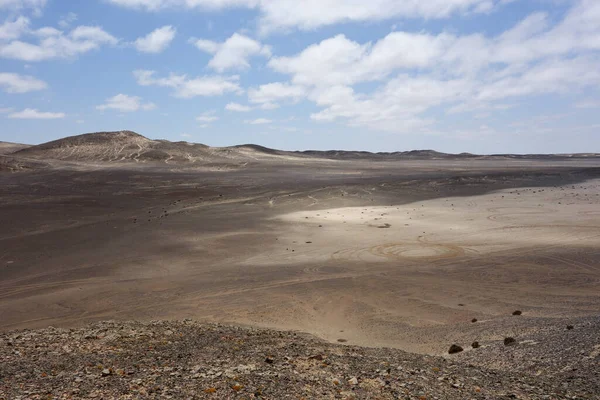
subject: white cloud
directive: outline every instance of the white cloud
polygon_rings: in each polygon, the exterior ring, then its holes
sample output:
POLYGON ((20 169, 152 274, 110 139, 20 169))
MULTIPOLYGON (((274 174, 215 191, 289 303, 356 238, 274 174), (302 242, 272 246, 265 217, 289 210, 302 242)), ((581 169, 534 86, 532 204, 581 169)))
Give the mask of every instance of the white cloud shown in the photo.
POLYGON ((0 27, 0 40, 9 40, 16 39, 20 37, 25 33, 29 31, 30 19, 22 16, 20 16, 13 21, 7 19, 0 27))
POLYGON ((113 4, 130 8, 148 11, 157 11, 169 8, 182 8, 193 9, 195 8, 211 10, 221 9, 227 7, 253 7, 259 4, 259 0, 106 0, 113 4))
POLYGON ((32 10, 36 14, 40 14, 42 9, 46 6, 47 0, 0 0, 0 10, 6 10, 15 12, 20 11, 27 9, 32 10))
POLYGON ((105 104, 100 105, 95 108, 102 111, 110 109, 117 110, 123 112, 132 112, 140 110, 146 111, 156 109, 156 105, 153 103, 142 103, 141 98, 137 96, 130 96, 123 94, 119 94, 107 99, 105 104))
POLYGON ((208 111, 195 118, 197 121, 201 122, 205 122, 205 123, 209 122, 213 122, 218 120, 219 118, 213 114, 215 114, 215 111, 208 111))
POLYGON ((267 57, 271 57, 271 50, 269 46, 263 45, 259 42, 246 36, 235 33, 223 43, 219 43, 208 40, 191 38, 190 42, 196 46, 200 50, 214 55, 207 65, 213 69, 220 72, 230 69, 246 69, 250 67, 249 58, 253 56, 260 55, 267 57))
POLYGON ((185 133, 183 133, 179 136, 186 138, 191 138, 192 136, 192 135, 185 133))
POLYGON ((19 40, 15 40, 4 43, 0 43, 0 57, 14 59, 31 62, 59 58, 71 58, 76 56, 99 48, 103 45, 116 45, 119 41, 101 28, 96 26, 79 26, 66 35, 56 29, 47 27, 39 29, 35 32, 39 38, 39 43, 35 44, 30 43, 19 40))
POLYGON ((229 111, 242 112, 248 112, 252 110, 252 107, 244 105, 237 103, 235 103, 231 102, 233 103, 228 103, 225 107, 225 109, 229 111))
POLYGON ((508 2, 504 0, 429 0, 425 1, 413 0, 372 0, 368 1, 354 0, 305 0, 301 1, 293 0, 107 0, 112 3, 121 6, 149 11, 157 11, 168 8, 179 8, 213 10, 234 7, 258 9, 260 14, 259 21, 260 30, 265 33, 275 30, 286 30, 294 28, 310 30, 320 27, 339 23, 352 22, 377 21, 395 18, 446 18, 456 14, 481 13, 489 12, 497 5, 508 2))
POLYGON ((60 119, 65 118, 66 114, 61 112, 57 113, 51 112, 41 112, 35 109, 28 108, 22 111, 9 114, 7 118, 16 119, 60 119))
POLYGON ((64 29, 68 28, 71 24, 77 20, 78 18, 77 14, 73 12, 69 12, 69 13, 62 17, 60 19, 58 23, 59 26, 64 29))
POLYGON ((287 101, 296 102, 303 98, 307 95, 307 91, 305 87, 287 83, 276 82, 259 86, 258 88, 252 88, 248 90, 248 97, 250 102, 256 104, 260 104, 262 109, 272 109, 278 107, 277 102, 287 100, 287 101))
POLYGON ((360 43, 338 35, 309 46, 297 54, 285 57, 273 57, 267 65, 275 71, 289 76, 291 81, 267 85, 247 91, 250 102, 256 104, 277 104, 279 98, 290 98, 296 101, 305 96, 323 109, 310 117, 318 121, 343 121, 349 125, 396 132, 414 132, 436 122, 431 112, 438 106, 448 113, 471 112, 484 109, 491 112, 507 108, 506 100, 533 95, 566 93, 600 85, 600 2, 581 0, 576 3, 561 21, 552 26, 545 14, 535 13, 524 19, 512 28, 494 37, 475 34, 460 36, 443 32, 435 35, 424 33, 392 32, 375 42, 360 43), (356 85, 370 81, 369 89, 358 90, 356 85))
POLYGON ((157 29, 145 36, 137 39, 134 44, 138 51, 148 53, 159 53, 165 50, 170 45, 176 34, 176 29, 169 25, 157 29))
POLYGON ((310 46, 297 55, 290 57, 276 57, 270 60, 268 64, 274 71, 293 75, 293 83, 304 85, 328 85, 353 84, 357 82, 377 80, 384 78, 396 69, 423 68, 430 66, 434 61, 438 61, 445 47, 452 39, 449 35, 443 34, 436 36, 424 34, 415 34, 403 32, 392 32, 374 44, 368 43, 362 44, 349 40, 343 35, 339 35, 310 46))
POLYGON ((5 92, 10 93, 24 93, 46 89, 48 86, 45 82, 30 76, 13 73, 0 73, 0 87, 3 87, 5 92))
POLYGON ((600 100, 587 99, 577 103, 574 105, 576 108, 585 109, 600 109, 600 100))
POLYGON ((264 118, 257 118, 259 119, 249 120, 245 120, 244 122, 248 124, 255 125, 259 125, 268 124, 272 123, 272 120, 264 118))
POLYGON ((226 93, 241 93, 243 92, 239 84, 239 76, 204 76, 188 79, 186 75, 180 75, 172 74, 165 78, 155 78, 155 71, 141 70, 136 70, 133 73, 139 85, 146 86, 155 86, 168 87, 174 89, 173 96, 183 98, 190 98, 200 96, 213 96, 222 95, 226 93))

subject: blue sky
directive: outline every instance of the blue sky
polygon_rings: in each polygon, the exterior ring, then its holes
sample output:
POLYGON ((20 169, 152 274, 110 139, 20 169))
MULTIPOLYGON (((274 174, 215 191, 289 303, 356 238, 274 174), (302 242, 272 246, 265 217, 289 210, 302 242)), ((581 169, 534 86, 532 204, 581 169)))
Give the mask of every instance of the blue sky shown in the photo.
POLYGON ((600 2, 596 0, 303 0, 0 0, 0 141, 39 143, 70 135, 96 131, 130 129, 152 138, 193 141, 215 146, 254 143, 282 149, 344 149, 391 151, 429 148, 449 152, 499 153, 600 152, 600 2))

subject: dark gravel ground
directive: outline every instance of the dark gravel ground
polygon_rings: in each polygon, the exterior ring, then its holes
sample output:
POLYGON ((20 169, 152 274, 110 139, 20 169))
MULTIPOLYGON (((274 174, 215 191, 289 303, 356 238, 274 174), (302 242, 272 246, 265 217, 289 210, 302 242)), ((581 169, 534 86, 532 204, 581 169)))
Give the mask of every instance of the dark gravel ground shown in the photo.
POLYGON ((78 329, 51 328, 8 332, 0 335, 0 399, 204 399, 532 399, 600 399, 599 364, 600 356, 599 317, 572 320, 573 328, 568 330, 562 321, 543 320, 541 329, 524 337, 516 337, 517 345, 504 347, 502 340, 482 344, 481 348, 445 357, 418 355, 388 348, 368 348, 331 344, 300 333, 198 323, 190 320, 175 322, 162 321, 146 323, 106 321, 78 329))

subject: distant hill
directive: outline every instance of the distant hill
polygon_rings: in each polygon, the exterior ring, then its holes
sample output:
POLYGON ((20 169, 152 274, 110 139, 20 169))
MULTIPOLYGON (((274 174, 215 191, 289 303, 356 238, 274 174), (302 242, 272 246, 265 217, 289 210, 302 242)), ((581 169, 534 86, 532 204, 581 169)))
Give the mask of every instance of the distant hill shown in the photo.
POLYGON ((274 153, 269 149, 260 150, 251 146, 242 146, 219 148, 212 148, 207 145, 184 142, 172 142, 165 140, 151 140, 133 131, 118 131, 91 133, 68 137, 23 149, 13 155, 37 159, 49 159, 71 161, 110 162, 150 162, 177 163, 229 163, 237 161, 242 162, 260 155, 269 156, 274 153))
POLYGON ((463 158, 474 158, 479 156, 467 153, 455 154, 451 154, 439 152, 432 150, 416 150, 400 152, 379 152, 375 153, 364 151, 349 151, 337 150, 321 151, 309 150, 307 151, 300 151, 294 152, 295 154, 306 155, 314 157, 323 157, 337 159, 363 159, 368 158, 382 160, 407 159, 440 159, 463 158))
POLYGON ((3 155, 10 154, 28 147, 30 147, 30 145, 22 144, 18 143, 4 142, 0 141, 0 155, 3 155))
POLYGON ((123 131, 90 133, 63 138, 35 146, 31 146, 0 142, 0 154, 11 154, 15 157, 22 157, 35 160, 57 160, 100 163, 109 162, 125 162, 148 163, 219 165, 226 166, 244 165, 249 162, 279 159, 303 161, 301 159, 390 161, 397 160, 428 160, 489 158, 494 159, 554 159, 577 158, 597 158, 599 154, 525 155, 502 154, 489 156, 474 155, 469 153, 453 154, 444 153, 433 150, 417 150, 398 152, 378 152, 333 150, 325 151, 310 150, 304 151, 284 151, 253 144, 247 144, 228 147, 211 147, 206 145, 181 141, 175 142, 164 140, 151 140, 135 132, 125 130, 123 131))

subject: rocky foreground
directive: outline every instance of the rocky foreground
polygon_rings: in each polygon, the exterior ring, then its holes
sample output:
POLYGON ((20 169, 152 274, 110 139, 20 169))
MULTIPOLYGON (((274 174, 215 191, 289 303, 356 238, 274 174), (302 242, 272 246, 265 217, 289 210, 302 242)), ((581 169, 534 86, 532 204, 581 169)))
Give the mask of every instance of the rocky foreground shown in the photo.
POLYGON ((78 329, 47 329, 18 331, 0 334, 0 399, 205 399, 536 399, 600 399, 600 318, 576 319, 568 330, 562 321, 545 321, 541 329, 516 339, 506 347, 500 338, 497 343, 482 343, 480 347, 444 357, 418 355, 392 349, 359 347, 331 344, 299 333, 197 323, 189 320, 178 322, 103 322, 78 329))

